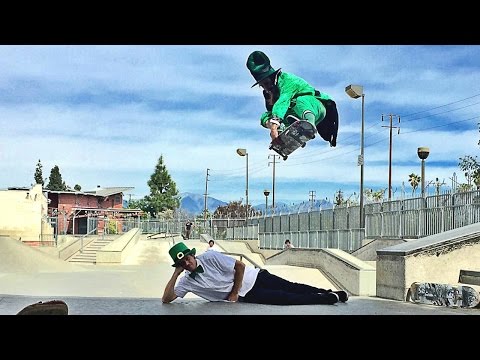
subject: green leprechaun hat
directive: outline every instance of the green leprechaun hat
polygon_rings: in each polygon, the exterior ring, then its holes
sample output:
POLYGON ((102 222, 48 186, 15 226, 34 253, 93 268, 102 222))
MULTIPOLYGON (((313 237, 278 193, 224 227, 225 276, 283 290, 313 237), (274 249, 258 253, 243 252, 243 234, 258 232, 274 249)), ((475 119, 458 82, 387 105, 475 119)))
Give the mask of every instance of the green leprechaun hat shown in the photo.
POLYGON ((182 242, 180 242, 176 244, 169 250, 169 254, 174 262, 173 267, 175 267, 179 266, 178 262, 182 260, 185 256, 191 255, 195 255, 196 253, 196 249, 194 248, 190 249, 182 242))
POLYGON ((264 52, 260 51, 254 51, 248 57, 246 65, 252 75, 255 79, 256 83, 251 86, 253 87, 263 80, 276 72, 277 72, 281 69, 275 70, 270 64, 270 60, 264 52))

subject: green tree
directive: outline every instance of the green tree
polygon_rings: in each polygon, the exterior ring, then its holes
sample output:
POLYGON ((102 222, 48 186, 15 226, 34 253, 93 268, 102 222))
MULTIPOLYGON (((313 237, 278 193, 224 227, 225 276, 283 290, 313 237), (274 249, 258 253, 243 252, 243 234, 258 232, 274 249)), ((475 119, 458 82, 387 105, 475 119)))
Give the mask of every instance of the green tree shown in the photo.
POLYGON ((49 178, 49 182, 46 188, 47 189, 53 191, 66 191, 67 187, 65 183, 62 179, 59 168, 56 164, 51 170, 50 176, 49 178))
POLYGON ((410 184, 412 187, 412 195, 414 195, 417 188, 421 180, 421 178, 419 175, 412 173, 411 173, 408 180, 410 184))
POLYGON ((376 191, 375 191, 372 189, 366 189, 364 192, 364 196, 369 200, 373 202, 381 202, 384 198, 385 193, 387 189, 386 188, 384 189, 380 189, 376 191))
POLYGON ((78 184, 77 183, 74 187, 74 190, 77 191, 81 191, 81 186, 78 184))
POLYGON ((42 165, 40 159, 39 159, 37 164, 35 172, 34 177, 36 184, 41 184, 43 189, 44 183, 42 169, 42 165))
POLYGON ((149 206, 145 199, 145 198, 141 199, 137 199, 139 200, 131 199, 129 200, 127 208, 130 209, 141 209, 143 212, 141 216, 143 218, 147 218, 147 217, 149 213, 148 208, 149 210, 149 206))
POLYGON ((180 196, 178 196, 178 191, 176 187, 176 184, 172 179, 163 161, 163 155, 161 155, 158 161, 154 172, 147 183, 150 188, 150 194, 145 197, 145 200, 148 204, 147 209, 143 210, 149 212, 152 217, 155 217, 166 210, 174 210, 179 207, 180 201, 180 196))
POLYGON ((477 156, 474 157, 469 155, 464 156, 466 157, 460 158, 459 159, 460 161, 458 165, 460 169, 464 172, 465 177, 467 180, 467 184, 470 185, 472 184, 472 178, 474 181, 476 176, 477 178, 480 171, 480 164, 477 160, 477 156))
POLYGON ((339 206, 344 204, 345 200, 344 201, 344 196, 342 190, 338 190, 335 195, 334 205, 339 206))
MULTIPOLYGON (((216 218, 239 218, 244 219, 246 214, 245 209, 246 211, 246 205, 241 203, 243 201, 231 201, 226 205, 217 207, 213 215, 216 218)), ((251 213, 251 204, 248 205, 248 209, 251 213)), ((203 219, 203 214, 198 217, 203 219)))

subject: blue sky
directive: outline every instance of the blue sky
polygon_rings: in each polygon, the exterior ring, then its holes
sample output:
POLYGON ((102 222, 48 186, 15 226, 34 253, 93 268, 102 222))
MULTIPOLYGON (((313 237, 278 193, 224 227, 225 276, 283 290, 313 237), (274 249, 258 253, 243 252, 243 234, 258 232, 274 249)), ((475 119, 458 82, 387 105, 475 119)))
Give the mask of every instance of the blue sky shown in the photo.
POLYGON ((364 188, 376 190, 388 188, 389 160, 389 114, 394 114, 394 128, 392 140, 392 190, 394 199, 402 195, 402 188, 411 195, 408 174, 421 174, 421 165, 416 148, 423 146, 431 148, 426 164, 426 184, 439 179, 443 190, 450 189, 454 172, 459 183, 467 182, 458 167, 459 157, 478 154, 480 107, 480 46, 348 45, 156 45, 140 46, 74 45, 28 46, 1 45, 0 52, 0 188, 32 185, 38 159, 42 161, 44 177, 48 177, 53 166, 58 165, 64 181, 72 187, 79 183, 85 191, 98 186, 134 186, 130 196, 136 200, 149 193, 148 181, 161 154, 179 192, 204 194, 208 169, 208 195, 223 201, 245 200, 246 176, 246 158, 237 155, 236 148, 247 148, 249 167, 249 202, 254 205, 265 203, 264 189, 272 190, 274 153, 268 150, 270 132, 260 126, 259 119, 265 107, 260 88, 250 86, 255 82, 245 65, 248 55, 255 50, 262 50, 270 57, 272 66, 302 77, 319 90, 327 93, 336 101, 340 116, 340 124, 337 148, 332 148, 318 137, 290 156, 287 161, 275 159, 275 201, 289 203, 307 202, 312 191, 317 199, 333 199, 336 191, 341 189, 347 197, 359 193, 360 169, 357 165, 361 136, 361 99, 352 99, 344 92, 348 84, 363 84, 365 96, 365 149, 364 188))

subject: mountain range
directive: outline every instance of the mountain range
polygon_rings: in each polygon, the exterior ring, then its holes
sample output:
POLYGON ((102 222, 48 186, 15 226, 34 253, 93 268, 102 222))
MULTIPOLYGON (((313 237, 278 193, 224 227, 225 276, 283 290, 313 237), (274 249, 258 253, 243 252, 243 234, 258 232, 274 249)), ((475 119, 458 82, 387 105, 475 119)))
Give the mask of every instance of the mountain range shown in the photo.
MULTIPOLYGON (((180 193, 181 200, 180 203, 180 207, 183 211, 196 216, 202 214, 205 206, 205 196, 191 193, 180 193)), ((326 209, 334 207, 331 203, 325 200, 311 202, 307 201, 297 204, 290 205, 280 202, 276 202, 276 210, 283 213, 296 212, 305 212, 311 209, 326 209)), ((207 208, 210 213, 214 213, 218 207, 228 205, 228 202, 223 201, 207 196, 207 208)), ((265 204, 258 205, 251 205, 254 209, 263 213, 265 212, 265 204)))

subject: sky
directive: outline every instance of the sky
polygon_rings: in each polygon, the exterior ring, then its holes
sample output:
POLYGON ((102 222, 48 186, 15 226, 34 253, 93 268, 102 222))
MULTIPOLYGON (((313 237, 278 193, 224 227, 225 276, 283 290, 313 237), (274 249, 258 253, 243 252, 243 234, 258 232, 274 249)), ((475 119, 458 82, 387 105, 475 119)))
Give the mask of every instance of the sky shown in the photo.
POLYGON ((336 191, 342 190, 345 198, 358 199, 361 167, 357 163, 361 148, 362 98, 353 99, 346 94, 345 87, 351 84, 364 86, 364 189, 387 190, 391 173, 392 199, 413 195, 408 174, 421 175, 421 162, 417 154, 418 147, 429 147, 430 153, 425 162, 425 184, 432 195, 438 183, 442 192, 451 189, 453 182, 463 183, 467 181, 459 167, 459 159, 467 155, 477 156, 479 151, 480 91, 480 46, 474 45, 271 45, 0 45, 0 188, 33 185, 36 163, 41 160, 44 179, 48 178, 53 167, 57 165, 65 183, 72 188, 78 183, 84 191, 102 187, 134 187, 125 198, 139 199, 149 194, 148 182, 161 155, 179 193, 205 194, 222 201, 246 201, 247 178, 249 204, 256 205, 272 202, 273 189, 276 202, 294 204, 309 200, 334 199, 336 191), (269 131, 260 125, 260 115, 265 111, 262 93, 246 67, 247 56, 257 49, 268 55, 274 68, 300 76, 317 89, 330 95, 336 102, 340 117, 337 146, 333 148, 318 136, 284 160, 268 149, 270 141, 269 131), (241 157, 235 151, 239 148, 247 149, 248 156, 241 157), (268 200, 264 195, 265 188, 271 191, 268 200), (393 128, 390 142, 390 117, 393 128))

